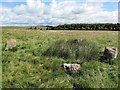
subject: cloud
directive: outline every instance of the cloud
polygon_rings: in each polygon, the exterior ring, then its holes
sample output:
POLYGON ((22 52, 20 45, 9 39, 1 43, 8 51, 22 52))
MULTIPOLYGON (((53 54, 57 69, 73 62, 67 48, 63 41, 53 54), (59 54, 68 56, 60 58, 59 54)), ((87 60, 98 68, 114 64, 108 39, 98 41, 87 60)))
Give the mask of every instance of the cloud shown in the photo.
POLYGON ((28 13, 30 13, 40 15, 42 15, 44 12, 45 6, 44 2, 43 4, 41 0, 27 0, 27 8, 26 6, 28 13))
MULTIPOLYGON (((28 24, 29 25, 35 24, 40 25, 49 25, 47 24, 54 25, 69 23, 117 23, 118 11, 105 11, 102 9, 103 5, 101 2, 103 2, 103 0, 99 0, 99 2, 97 2, 94 0, 87 0, 87 2, 78 2, 74 0, 66 1, 67 0, 62 1, 52 0, 49 4, 42 1, 44 0, 26 0, 26 4, 23 4, 17 5, 14 7, 9 8, 1 6, 0 8, 0 14, 2 14, 2 17, 0 17, 0 22, 4 23, 2 24, 11 23, 9 24, 15 23, 19 24, 23 23, 24 25, 28 24), (1 9, 2 8, 2 11, 1 9)), ((110 0, 105 0, 108 1, 110 0)), ((11 0, 13 1, 15 0, 11 0)))
POLYGON ((25 14, 26 14, 26 8, 27 10, 26 5, 22 4, 20 6, 16 6, 16 7, 12 9, 13 12, 17 14, 22 14, 20 15, 25 14))

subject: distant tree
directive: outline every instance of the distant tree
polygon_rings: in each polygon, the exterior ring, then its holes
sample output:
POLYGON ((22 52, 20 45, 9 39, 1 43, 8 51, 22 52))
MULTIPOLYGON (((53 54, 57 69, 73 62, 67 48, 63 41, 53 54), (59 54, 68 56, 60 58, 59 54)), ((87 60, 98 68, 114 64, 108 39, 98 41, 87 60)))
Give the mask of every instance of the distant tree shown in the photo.
POLYGON ((34 27, 35 30, 37 30, 37 27, 34 27))

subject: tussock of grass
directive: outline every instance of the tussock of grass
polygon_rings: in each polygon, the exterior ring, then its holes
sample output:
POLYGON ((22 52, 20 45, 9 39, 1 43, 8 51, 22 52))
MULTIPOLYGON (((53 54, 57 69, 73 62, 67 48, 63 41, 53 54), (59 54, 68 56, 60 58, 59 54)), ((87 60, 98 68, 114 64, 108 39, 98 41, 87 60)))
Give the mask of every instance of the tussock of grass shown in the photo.
POLYGON ((74 59, 79 59, 88 61, 93 60, 97 60, 99 56, 100 50, 99 46, 94 42, 90 41, 88 41, 84 39, 85 40, 77 40, 80 42, 76 43, 75 44, 74 40, 67 40, 69 41, 62 40, 58 41, 46 50, 43 54, 45 56, 55 56, 60 58, 69 59, 67 58, 74 59))

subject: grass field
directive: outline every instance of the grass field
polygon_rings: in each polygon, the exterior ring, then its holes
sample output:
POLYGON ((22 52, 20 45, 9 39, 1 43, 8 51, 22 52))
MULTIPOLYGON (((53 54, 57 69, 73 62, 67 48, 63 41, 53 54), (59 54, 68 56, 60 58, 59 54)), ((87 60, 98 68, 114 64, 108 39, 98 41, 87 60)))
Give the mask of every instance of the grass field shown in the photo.
POLYGON ((118 32, 116 31, 77 31, 71 30, 73 31, 55 30, 24 30, 24 28, 19 28, 3 27, 2 30, 2 64, 3 72, 2 77, 3 85, 2 83, 3 88, 75 88, 79 87, 80 88, 116 88, 118 85, 118 67, 117 63, 118 59, 119 58, 115 59, 113 66, 107 63, 101 62, 97 60, 92 60, 88 62, 80 59, 67 59, 59 58, 56 56, 43 56, 42 53, 52 46, 58 41, 60 40, 64 40, 66 41, 76 39, 85 39, 92 42, 96 43, 100 48, 100 52, 103 52, 105 46, 111 46, 118 47, 118 32), (65 62, 71 62, 69 63, 75 62, 80 64, 81 65, 81 69, 79 71, 77 75, 73 76, 70 75, 65 71, 61 69, 61 65, 65 62), (7 40, 12 38, 17 40, 17 46, 12 50, 4 51, 6 39, 7 40))

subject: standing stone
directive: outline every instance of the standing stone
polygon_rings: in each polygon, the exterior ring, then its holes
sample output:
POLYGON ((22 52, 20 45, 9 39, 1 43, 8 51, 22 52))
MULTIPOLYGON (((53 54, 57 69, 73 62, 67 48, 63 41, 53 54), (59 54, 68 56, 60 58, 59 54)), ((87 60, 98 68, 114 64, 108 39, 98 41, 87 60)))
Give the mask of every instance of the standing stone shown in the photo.
POLYGON ((113 47, 105 47, 104 54, 104 56, 105 58, 110 60, 113 59, 117 58, 117 54, 118 54, 117 48, 113 47))
POLYGON ((9 39, 11 40, 7 40, 5 50, 11 49, 16 46, 16 39, 9 39))

